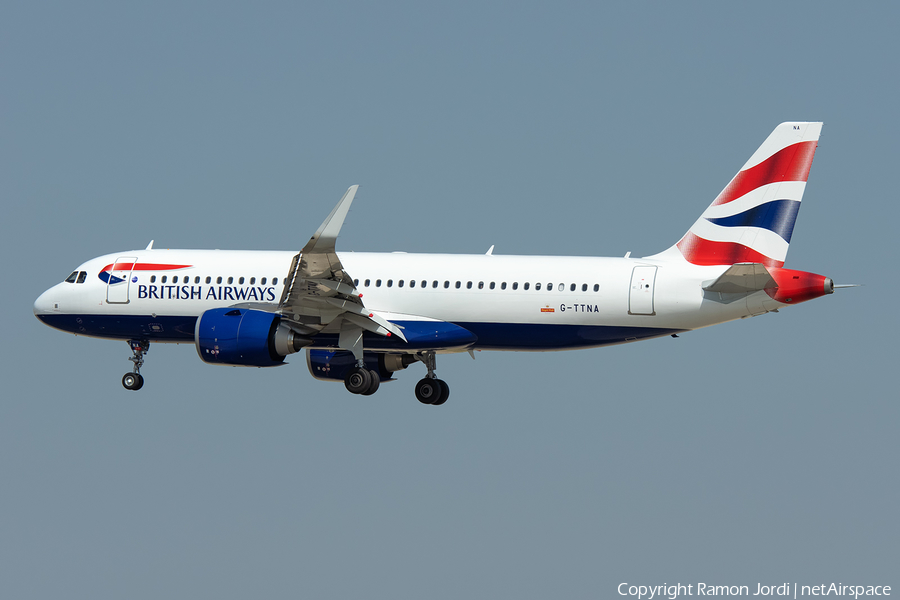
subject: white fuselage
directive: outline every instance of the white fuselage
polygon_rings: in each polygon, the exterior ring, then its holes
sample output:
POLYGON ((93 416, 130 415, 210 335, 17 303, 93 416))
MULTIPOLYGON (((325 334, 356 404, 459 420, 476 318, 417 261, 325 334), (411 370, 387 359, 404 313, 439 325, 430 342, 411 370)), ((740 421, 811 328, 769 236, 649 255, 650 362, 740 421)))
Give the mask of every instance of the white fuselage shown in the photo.
MULTIPOLYGON (((479 337, 473 348, 505 350, 558 350, 628 342, 695 329, 783 307, 762 291, 725 301, 701 290, 704 283, 716 279, 727 266, 696 266, 680 260, 617 258, 340 252, 338 258, 354 281, 365 308, 392 322, 434 320, 452 323, 470 330, 479 337)), ((249 303, 274 307, 279 303, 295 252, 192 250, 139 250, 101 256, 78 267, 86 274, 83 283, 63 282, 47 290, 35 303, 35 313, 44 323, 76 334, 117 339, 143 339, 166 342, 192 342, 194 321, 206 310, 249 303), (125 281, 115 284, 102 280, 103 269, 122 261, 136 259, 134 271, 119 274, 125 281)))

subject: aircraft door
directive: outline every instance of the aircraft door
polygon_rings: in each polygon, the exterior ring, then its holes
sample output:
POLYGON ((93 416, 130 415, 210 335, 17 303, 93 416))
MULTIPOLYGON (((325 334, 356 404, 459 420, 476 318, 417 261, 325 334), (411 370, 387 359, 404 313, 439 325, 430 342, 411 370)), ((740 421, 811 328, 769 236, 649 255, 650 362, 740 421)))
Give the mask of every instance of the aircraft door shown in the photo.
POLYGON ((633 270, 631 281, 629 297, 629 314, 636 315, 655 315, 654 304, 654 299, 655 279, 657 268, 656 266, 636 266, 633 270))
POLYGON ((107 302, 111 304, 114 303, 130 303, 129 292, 132 274, 137 258, 133 257, 118 257, 110 268, 109 277, 107 284, 107 302))

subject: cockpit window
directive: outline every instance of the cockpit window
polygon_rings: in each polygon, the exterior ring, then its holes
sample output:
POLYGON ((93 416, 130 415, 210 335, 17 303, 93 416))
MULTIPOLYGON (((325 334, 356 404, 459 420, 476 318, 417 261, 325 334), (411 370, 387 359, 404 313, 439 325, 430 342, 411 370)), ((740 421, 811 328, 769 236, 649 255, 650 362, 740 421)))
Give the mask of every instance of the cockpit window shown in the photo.
POLYGON ((81 271, 78 275, 76 283, 81 284, 85 282, 87 274, 85 271, 81 271))
POLYGON ((78 271, 73 271, 65 280, 65 282, 69 283, 73 283, 75 282, 77 277, 78 277, 78 271))

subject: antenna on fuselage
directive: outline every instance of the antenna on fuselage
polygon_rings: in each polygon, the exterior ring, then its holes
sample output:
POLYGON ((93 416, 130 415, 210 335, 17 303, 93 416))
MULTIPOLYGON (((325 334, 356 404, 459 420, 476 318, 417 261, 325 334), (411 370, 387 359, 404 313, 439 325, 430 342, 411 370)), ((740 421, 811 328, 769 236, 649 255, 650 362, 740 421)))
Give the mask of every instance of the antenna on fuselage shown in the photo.
POLYGON ((148 245, 147 244, 146 250, 152 250, 153 245, 154 241, 155 240, 151 240, 148 245))

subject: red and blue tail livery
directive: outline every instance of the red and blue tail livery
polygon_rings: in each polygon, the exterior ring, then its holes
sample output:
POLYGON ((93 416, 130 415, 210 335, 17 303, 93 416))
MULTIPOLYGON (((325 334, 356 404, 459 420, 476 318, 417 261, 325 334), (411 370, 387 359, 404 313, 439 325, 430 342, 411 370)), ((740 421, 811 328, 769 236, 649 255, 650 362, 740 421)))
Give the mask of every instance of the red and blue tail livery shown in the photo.
POLYGON ((729 265, 741 262, 760 263, 768 267, 780 267, 784 265, 790 241, 822 127, 822 123, 804 123, 788 122, 778 126, 677 244, 678 251, 689 262, 696 265, 729 265))
POLYGON ((47 290, 34 303, 34 313, 43 323, 65 332, 129 342, 134 368, 121 379, 125 389, 140 390, 144 382, 140 369, 151 343, 192 343, 201 361, 211 365, 266 367, 283 365, 288 356, 305 350, 307 366, 314 379, 343 383, 349 392, 369 396, 412 364, 421 363, 427 373, 415 386, 415 395, 422 404, 439 405, 447 401, 450 386, 435 375, 438 355, 483 351, 542 351, 592 348, 671 336, 731 320, 759 315, 832 293, 837 286, 826 276, 783 268, 822 125, 813 121, 780 124, 676 245, 661 253, 643 257, 506 256, 492 252, 468 255, 338 252, 334 245, 359 186, 351 186, 311 238, 298 238, 299 251, 156 250, 151 247, 106 255, 85 262, 65 280, 47 290))

